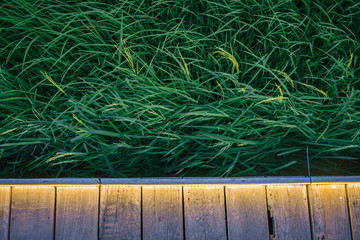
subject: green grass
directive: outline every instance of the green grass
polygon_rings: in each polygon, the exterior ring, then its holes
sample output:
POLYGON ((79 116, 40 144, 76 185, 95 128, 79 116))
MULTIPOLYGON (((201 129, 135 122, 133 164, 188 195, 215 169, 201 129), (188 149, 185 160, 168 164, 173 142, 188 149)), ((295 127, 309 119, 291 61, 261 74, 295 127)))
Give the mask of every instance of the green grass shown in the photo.
POLYGON ((309 149, 312 174, 359 174, 360 160, 360 3, 356 0, 339 1, 281 0, 156 0, 100 1, 10 0, 0 3, 0 177, 77 176, 125 177, 138 176, 235 176, 258 175, 306 175, 306 146, 309 149))

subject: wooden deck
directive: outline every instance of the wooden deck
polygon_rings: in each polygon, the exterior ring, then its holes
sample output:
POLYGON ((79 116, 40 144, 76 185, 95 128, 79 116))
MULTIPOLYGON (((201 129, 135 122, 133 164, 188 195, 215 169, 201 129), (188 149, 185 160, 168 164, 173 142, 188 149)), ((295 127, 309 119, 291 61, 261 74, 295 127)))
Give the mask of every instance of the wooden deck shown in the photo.
POLYGON ((196 240, 205 239, 225 240, 230 239, 287 239, 320 239, 336 239, 343 240, 360 239, 360 178, 333 178, 331 182, 326 182, 327 178, 315 178, 311 184, 308 178, 249 178, 216 178, 160 179, 70 179, 0 180, 0 240, 11 239, 67 239, 89 240, 94 239, 192 239, 196 240))

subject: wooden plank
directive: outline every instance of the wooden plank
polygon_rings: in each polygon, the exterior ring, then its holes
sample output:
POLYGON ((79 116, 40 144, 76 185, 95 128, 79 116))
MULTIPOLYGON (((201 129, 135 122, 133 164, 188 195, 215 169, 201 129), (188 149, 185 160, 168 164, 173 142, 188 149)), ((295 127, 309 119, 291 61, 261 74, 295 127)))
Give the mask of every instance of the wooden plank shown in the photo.
POLYGON ((345 185, 314 185, 308 185, 309 190, 309 194, 311 213, 313 233, 313 237, 316 239, 340 239, 344 240, 351 239, 350 224, 349 220, 347 200, 345 188, 345 185))
POLYGON ((353 239, 360 239, 360 184, 348 184, 346 188, 347 188, 348 199, 349 205, 349 209, 351 222, 353 239))
POLYGON ((0 185, 0 240, 8 240, 9 220, 10 200, 10 188, 9 186, 5 187, 1 187, 0 185))
POLYGON ((102 186, 100 193, 100 233, 99 235, 100 239, 141 239, 141 186, 102 186))
POLYGON ((270 218, 274 223, 269 222, 270 226, 273 225, 273 232, 270 237, 275 238, 278 240, 285 239, 297 239, 301 240, 306 239, 311 239, 311 230, 308 205, 307 192, 306 185, 269 185, 267 188, 267 193, 268 207, 270 218))
POLYGON ((210 240, 214 239, 218 240, 227 239, 225 214, 224 191, 224 186, 210 185, 205 186, 184 186, 184 210, 185 232, 185 239, 190 240, 192 239, 197 240, 205 239, 210 240))
POLYGON ((266 194, 264 185, 244 185, 234 186, 228 185, 226 188, 226 203, 228 226, 228 234, 230 240, 243 239, 269 239, 268 221, 267 216, 266 194))
POLYGON ((20 187, 12 187, 11 213, 10 228, 10 238, 15 240, 24 239, 28 240, 32 239, 36 240, 41 239, 53 239, 54 227, 54 218, 55 196, 55 188, 47 186, 40 187, 36 186, 28 186, 20 187))
POLYGON ((56 220, 55 239, 59 240, 63 239, 66 240, 70 239, 74 240, 78 239, 81 240, 85 239, 90 240, 98 238, 98 212, 99 192, 99 188, 96 186, 75 186, 71 187, 65 186, 57 187, 56 202, 56 220))
POLYGON ((143 239, 146 240, 170 240, 183 239, 183 218, 182 195, 182 186, 143 186, 143 239))

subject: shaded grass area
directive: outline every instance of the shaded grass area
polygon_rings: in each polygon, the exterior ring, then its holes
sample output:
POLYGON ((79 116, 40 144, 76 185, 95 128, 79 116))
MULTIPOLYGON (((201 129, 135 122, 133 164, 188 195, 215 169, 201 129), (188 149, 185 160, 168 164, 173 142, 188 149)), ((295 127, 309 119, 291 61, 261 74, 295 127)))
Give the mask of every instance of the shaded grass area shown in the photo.
POLYGON ((271 1, 239 0, 75 1, 11 0, 0 4, 0 177, 75 176, 127 177, 142 176, 235 176, 258 175, 306 175, 306 147, 309 148, 311 170, 313 174, 348 175, 359 174, 360 164, 360 80, 359 63, 360 3, 356 1, 325 1, 289 0, 271 1))

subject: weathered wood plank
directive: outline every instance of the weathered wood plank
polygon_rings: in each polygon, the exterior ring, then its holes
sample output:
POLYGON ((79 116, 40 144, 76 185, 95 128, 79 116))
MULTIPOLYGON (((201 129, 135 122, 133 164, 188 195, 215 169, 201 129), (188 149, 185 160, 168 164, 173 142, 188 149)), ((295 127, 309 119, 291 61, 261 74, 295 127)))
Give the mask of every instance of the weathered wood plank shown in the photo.
POLYGON ((90 240, 98 238, 98 212, 99 190, 98 186, 77 186, 69 187, 66 186, 62 187, 57 187, 56 202, 56 219, 55 240, 66 240, 70 239, 74 240, 78 239, 83 240, 83 239, 90 240))
POLYGON ((204 186, 184 186, 184 205, 185 235, 185 239, 190 240, 192 239, 197 240, 205 239, 210 240, 214 239, 218 240, 227 239, 224 196, 224 186, 212 185, 208 185, 204 186))
POLYGON ((349 205, 349 209, 351 221, 353 239, 360 239, 360 184, 348 184, 346 188, 347 188, 348 199, 349 205))
POLYGON ((268 185, 267 189, 268 209, 273 222, 274 231, 271 237, 278 239, 276 240, 289 239, 297 239, 301 240, 306 239, 311 239, 311 230, 308 205, 307 192, 306 185, 268 185))
POLYGON ((10 240, 12 239, 16 240, 23 239, 31 240, 32 239, 36 240, 43 239, 53 239, 54 227, 54 218, 55 196, 55 188, 47 186, 47 187, 26 186, 20 187, 12 187, 11 213, 10 228, 10 240))
POLYGON ((158 240, 163 239, 170 240, 183 239, 183 218, 182 195, 182 186, 143 186, 143 240, 158 240))
POLYGON ((347 200, 345 188, 345 185, 314 185, 308 185, 309 190, 309 194, 311 213, 313 233, 313 237, 316 239, 340 239, 344 240, 351 239, 350 224, 349 220, 347 200))
POLYGON ((0 185, 0 240, 6 240, 8 239, 9 223, 9 219, 10 201, 10 188, 9 186, 5 187, 1 187, 0 185))
POLYGON ((99 235, 100 239, 135 239, 141 239, 141 186, 102 186, 100 193, 101 196, 100 201, 100 231, 99 235))
POLYGON ((226 188, 226 202, 227 210, 228 230, 229 240, 246 239, 269 239, 269 235, 267 215, 266 194, 264 185, 242 185, 234 186, 228 185, 226 188))

